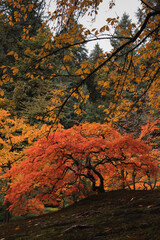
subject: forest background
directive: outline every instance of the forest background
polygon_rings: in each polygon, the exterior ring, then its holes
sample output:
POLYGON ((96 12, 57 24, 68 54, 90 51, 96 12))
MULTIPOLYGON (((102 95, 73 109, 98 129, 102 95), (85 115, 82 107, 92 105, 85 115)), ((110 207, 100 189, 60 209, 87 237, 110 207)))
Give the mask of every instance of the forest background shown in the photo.
MULTIPOLYGON (((136 14, 138 21, 137 26, 126 13, 121 17, 106 17, 106 24, 98 28, 88 29, 80 23, 79 19, 85 16, 90 22, 95 21, 102 0, 91 1, 87 0, 55 0, 56 7, 54 11, 46 12, 44 0, 32 0, 28 1, 20 0, 0 0, 0 29, 1 33, 0 62, 0 164, 1 210, 4 214, 5 220, 9 220, 10 211, 15 214, 20 215, 43 212, 45 206, 52 206, 61 207, 89 195, 92 191, 101 192, 114 189, 153 189, 159 186, 159 106, 160 102, 159 85, 159 28, 160 10, 159 1, 154 0, 140 1, 141 5, 136 14), (109 52, 104 52, 99 45, 98 41, 106 41, 106 39, 110 41, 112 48, 109 52), (89 42, 97 42, 89 55, 85 44, 89 42)), ((108 2, 108 9, 113 9, 116 2, 112 0, 108 2)))

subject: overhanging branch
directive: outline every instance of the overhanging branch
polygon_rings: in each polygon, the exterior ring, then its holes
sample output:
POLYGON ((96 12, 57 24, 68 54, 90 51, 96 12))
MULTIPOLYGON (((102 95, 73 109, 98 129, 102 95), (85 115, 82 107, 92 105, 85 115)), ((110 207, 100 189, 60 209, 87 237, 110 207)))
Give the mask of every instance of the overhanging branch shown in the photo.
MULTIPOLYGON (((71 92, 66 98, 60 107, 55 120, 51 126, 51 130, 52 126, 58 119, 62 110, 72 96, 85 82, 99 70, 104 66, 112 59, 116 56, 127 46, 128 46, 136 41, 140 36, 146 27, 151 17, 155 16, 160 14, 160 10, 156 10, 154 11, 150 11, 152 12, 148 13, 144 21, 139 30, 135 35, 119 47, 111 54, 110 54, 106 60, 97 67, 89 74, 88 73, 87 77, 80 81, 80 82, 71 92)), ((85 41, 81 42, 83 43, 76 43, 73 45, 79 45, 85 43, 85 41)), ((49 56, 55 53, 56 52, 48 54, 48 56, 49 56)), ((66 49, 70 47, 72 46, 67 46, 65 47, 66 49)), ((138 47, 139 45, 138 43, 137 45, 134 49, 138 47)), ((57 52, 60 51, 58 48, 57 52)), ((144 37, 145 39, 146 41, 146 37, 144 37)), ((150 34, 147 35, 150 36, 150 34)), ((140 41, 143 42, 143 40, 140 41)), ((50 132, 50 129, 49 131, 50 132)))

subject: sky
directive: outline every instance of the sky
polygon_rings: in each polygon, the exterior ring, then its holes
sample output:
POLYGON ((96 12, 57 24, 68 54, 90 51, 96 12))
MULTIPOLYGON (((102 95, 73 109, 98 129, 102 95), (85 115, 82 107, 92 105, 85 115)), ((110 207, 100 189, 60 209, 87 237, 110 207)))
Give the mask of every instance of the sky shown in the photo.
MULTIPOLYGON (((94 23, 89 22, 85 16, 80 22, 81 23, 86 27, 91 30, 92 29, 95 27, 97 27, 99 28, 107 24, 106 19, 109 17, 115 17, 119 16, 121 18, 124 12, 126 12, 130 17, 135 24, 136 22, 136 20, 135 13, 140 5, 140 0, 115 0, 115 5, 110 11, 109 6, 109 0, 103 0, 103 4, 102 2, 99 7, 99 12, 94 23)), ((108 40, 102 40, 98 42, 103 51, 109 51, 111 50, 111 46, 108 40)), ((90 53, 94 47, 96 43, 97 42, 94 42, 86 44, 86 46, 89 52, 90 53)), ((46 0, 46 4, 50 2, 50 11, 54 10, 54 7, 55 5, 53 0, 46 0)))
MULTIPOLYGON (((129 15, 133 22, 136 22, 135 12, 137 11, 138 7, 140 7, 140 1, 138 0, 116 0, 116 3, 114 7, 110 10, 108 6, 108 0, 103 0, 103 3, 101 3, 99 9, 99 13, 96 18, 96 22, 92 24, 84 20, 84 21, 81 22, 90 29, 92 29, 95 27, 101 27, 107 23, 106 20, 109 17, 115 17, 119 16, 121 18, 124 12, 125 12, 129 15)), ((103 50, 106 51, 107 51, 111 50, 111 46, 109 40, 101 40, 103 41, 98 41, 98 43, 103 50)), ((96 43, 95 42, 91 42, 86 45, 87 49, 89 49, 89 53, 93 49, 96 43)))

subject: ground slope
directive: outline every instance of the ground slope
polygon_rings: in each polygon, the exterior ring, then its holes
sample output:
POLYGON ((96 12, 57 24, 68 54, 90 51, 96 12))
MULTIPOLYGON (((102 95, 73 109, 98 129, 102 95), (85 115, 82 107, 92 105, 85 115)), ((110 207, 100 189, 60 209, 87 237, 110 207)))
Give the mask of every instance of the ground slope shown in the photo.
POLYGON ((100 195, 94 195, 62 210, 54 213, 28 219, 24 220, 11 222, 7 224, 0 224, 0 240, 34 240, 38 239, 51 240, 103 240, 107 239, 112 240, 160 240, 160 191, 124 191, 120 190, 105 193, 100 195))

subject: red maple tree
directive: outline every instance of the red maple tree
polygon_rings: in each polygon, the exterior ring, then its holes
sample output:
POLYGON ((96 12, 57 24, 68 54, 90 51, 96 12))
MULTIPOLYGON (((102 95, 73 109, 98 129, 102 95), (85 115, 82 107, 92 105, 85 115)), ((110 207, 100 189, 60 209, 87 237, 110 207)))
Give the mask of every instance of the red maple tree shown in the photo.
POLYGON ((121 181, 121 188, 127 186, 127 180, 126 176, 131 172, 137 173, 144 176, 149 172, 152 177, 156 176, 158 169, 156 165, 152 160, 150 153, 151 148, 142 141, 138 139, 134 139, 131 135, 122 136, 117 130, 106 124, 94 123, 85 123, 79 126, 75 126, 67 130, 62 129, 50 134, 48 138, 40 139, 27 150, 27 159, 17 166, 15 166, 4 176, 12 178, 12 182, 5 199, 11 203, 10 208, 15 213, 21 215, 29 212, 36 213, 42 211, 45 204, 59 205, 60 207, 63 203, 64 199, 71 200, 71 197, 80 198, 85 197, 88 192, 92 190, 100 192, 104 192, 111 176, 116 180, 116 177, 119 177, 118 185, 121 181))

